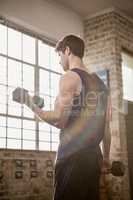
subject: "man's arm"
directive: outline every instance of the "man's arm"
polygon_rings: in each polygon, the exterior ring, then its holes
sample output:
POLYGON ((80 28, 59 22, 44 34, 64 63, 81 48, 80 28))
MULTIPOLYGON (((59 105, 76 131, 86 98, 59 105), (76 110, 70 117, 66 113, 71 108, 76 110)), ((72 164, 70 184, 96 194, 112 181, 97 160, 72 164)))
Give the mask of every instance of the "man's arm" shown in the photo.
POLYGON ((81 81, 79 77, 75 72, 70 71, 61 77, 59 85, 59 93, 56 99, 54 106, 54 110, 52 111, 45 111, 41 109, 36 105, 33 103, 32 99, 33 98, 28 95, 28 101, 24 103, 37 115, 38 119, 39 118, 43 121, 44 121, 58 128, 64 128, 67 122, 69 115, 71 111, 72 103, 73 98, 77 90, 77 88, 81 83, 81 81))

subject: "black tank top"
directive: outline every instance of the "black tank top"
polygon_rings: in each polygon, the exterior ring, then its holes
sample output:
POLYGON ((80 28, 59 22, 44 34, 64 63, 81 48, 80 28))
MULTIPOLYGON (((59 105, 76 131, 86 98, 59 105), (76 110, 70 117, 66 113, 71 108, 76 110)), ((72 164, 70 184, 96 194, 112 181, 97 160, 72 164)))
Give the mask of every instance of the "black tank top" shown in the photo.
POLYGON ((78 68, 75 68, 71 70, 75 72, 80 76, 82 83, 82 88, 80 94, 80 95, 74 97, 70 115, 66 125, 64 129, 61 129, 60 134, 60 142, 58 150, 57 159, 62 159, 70 156, 77 152, 78 152, 84 149, 88 149, 89 151, 98 147, 104 135, 105 122, 105 118, 107 103, 108 90, 104 83, 103 82, 95 73, 91 74, 90 74, 85 71, 78 68))

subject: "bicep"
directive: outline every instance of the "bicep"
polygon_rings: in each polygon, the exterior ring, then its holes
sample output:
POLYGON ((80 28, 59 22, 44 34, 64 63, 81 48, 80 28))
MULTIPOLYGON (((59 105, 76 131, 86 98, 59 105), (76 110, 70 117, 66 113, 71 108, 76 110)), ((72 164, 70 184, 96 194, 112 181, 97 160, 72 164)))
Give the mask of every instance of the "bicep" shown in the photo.
POLYGON ((63 77, 60 81, 59 89, 59 93, 57 97, 56 98, 54 107, 54 111, 57 113, 58 113, 60 120, 58 121, 65 123, 67 120, 70 114, 73 100, 73 98, 75 94, 78 84, 78 80, 74 77, 72 79, 72 76, 67 76, 63 77))
POLYGON ((56 98, 54 106, 54 110, 58 113, 60 113, 62 115, 65 111, 70 110, 70 107, 71 109, 74 93, 74 87, 72 90, 70 85, 65 85, 67 84, 62 81, 60 83, 59 92, 58 96, 56 98))

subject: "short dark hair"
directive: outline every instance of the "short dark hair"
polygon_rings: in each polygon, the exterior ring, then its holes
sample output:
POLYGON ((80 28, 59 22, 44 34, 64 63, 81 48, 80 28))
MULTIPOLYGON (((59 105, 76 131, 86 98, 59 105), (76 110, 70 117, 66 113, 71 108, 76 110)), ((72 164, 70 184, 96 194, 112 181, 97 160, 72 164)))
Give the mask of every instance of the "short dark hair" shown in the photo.
POLYGON ((66 36, 56 44, 56 49, 55 47, 56 52, 61 51, 64 53, 67 46, 68 48, 69 46, 71 53, 72 51, 72 54, 81 58, 82 59, 84 55, 84 49, 85 47, 84 42, 81 38, 74 35, 70 35, 66 36))

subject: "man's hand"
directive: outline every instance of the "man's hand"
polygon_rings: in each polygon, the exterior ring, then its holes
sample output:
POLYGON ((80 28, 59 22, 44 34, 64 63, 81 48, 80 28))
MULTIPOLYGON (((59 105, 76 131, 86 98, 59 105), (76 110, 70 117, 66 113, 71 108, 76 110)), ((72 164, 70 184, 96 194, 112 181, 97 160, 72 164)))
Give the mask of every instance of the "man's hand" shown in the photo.
POLYGON ((111 164, 109 160, 110 159, 105 159, 107 160, 103 160, 102 166, 102 170, 101 170, 103 174, 108 174, 110 172, 111 164))

